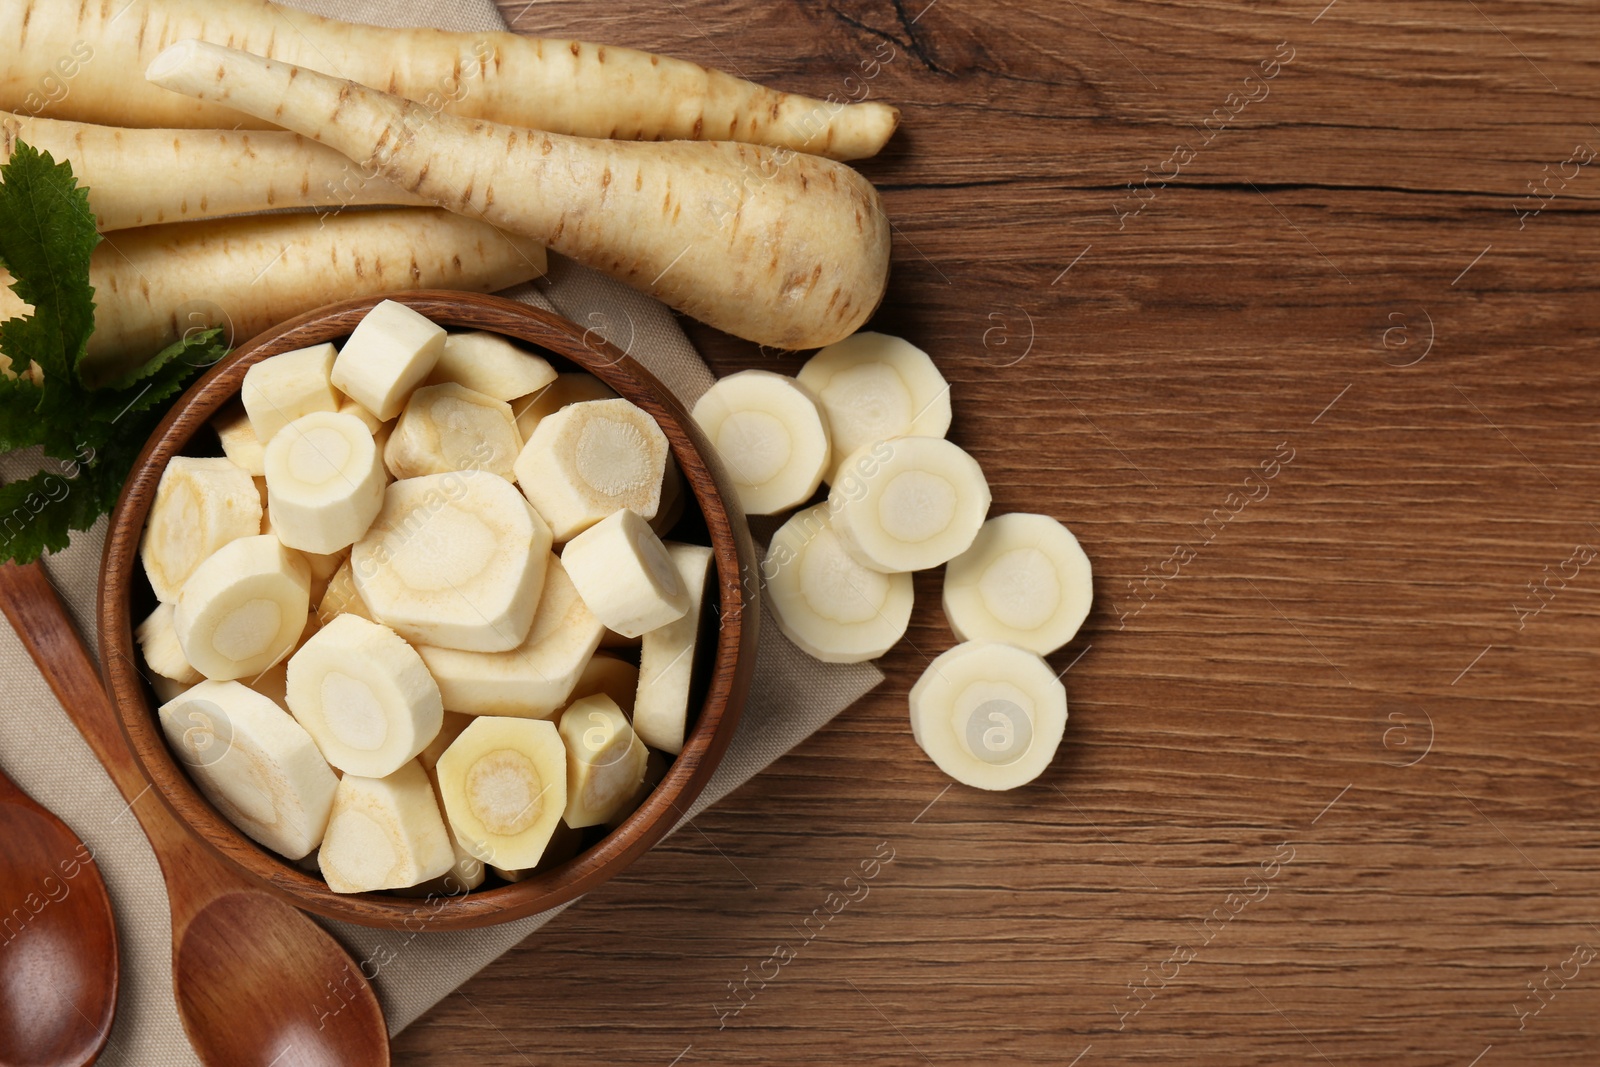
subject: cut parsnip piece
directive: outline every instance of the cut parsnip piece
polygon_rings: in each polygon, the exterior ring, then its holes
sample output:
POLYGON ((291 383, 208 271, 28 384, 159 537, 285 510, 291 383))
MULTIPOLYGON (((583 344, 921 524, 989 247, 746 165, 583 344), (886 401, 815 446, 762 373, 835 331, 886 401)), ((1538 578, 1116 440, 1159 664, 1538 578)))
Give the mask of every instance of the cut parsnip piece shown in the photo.
POLYGON ((348 397, 342 397, 338 410, 340 414, 350 415, 360 420, 374 436, 389 428, 391 424, 380 420, 358 402, 348 397))
POLYGON ((566 752, 554 722, 487 715, 474 720, 439 758, 436 771, 446 811, 457 839, 469 853, 497 867, 512 870, 533 868, 539 861, 567 804, 566 752))
POLYGON ((364 535, 382 506, 387 476, 367 427, 355 416, 331 412, 319 412, 301 417, 279 431, 264 450, 269 509, 274 533, 284 545, 310 553, 331 554, 347 548, 364 535))
POLYGON ((561 558, 581 597, 601 623, 625 637, 636 637, 683 616, 690 606, 689 594, 664 546, 643 518, 629 509, 612 514, 567 542, 561 558))
POLYGON ((598 651, 585 666, 573 688, 571 699, 576 700, 588 696, 600 694, 608 696, 626 713, 632 713, 638 689, 640 673, 639 667, 624 658, 598 651))
POLYGON ((1088 615, 1093 599, 1091 563, 1072 533, 1062 524, 1046 515, 1004 514, 986 521, 970 549, 948 562, 944 580, 943 607, 950 626, 959 639, 1002 641, 1046 656, 1070 642, 1088 615))
POLYGON ((439 688, 416 651, 390 628, 350 615, 340 615, 309 639, 289 660, 287 672, 287 708, 316 741, 328 762, 345 773, 371 778, 383 778, 415 758, 440 730, 443 711, 439 688))
POLYGON ((159 708, 158 715, 167 740, 197 786, 228 821, 253 840, 293 861, 301 858, 319 846, 327 826, 338 780, 305 730, 275 702, 235 681, 204 681, 159 708))
POLYGON ((254 691, 270 699, 281 708, 287 708, 287 670, 289 659, 306 641, 320 629, 320 621, 314 611, 308 614, 306 624, 289 656, 282 659, 254 677, 245 677, 238 680, 254 691))
POLYGON ((675 755, 683 749, 698 635, 702 619, 705 592, 713 561, 713 550, 704 546, 673 543, 665 547, 690 600, 687 612, 678 619, 642 634, 638 687, 631 721, 640 738, 649 746, 675 755))
POLYGON ((453 712, 444 711, 440 729, 432 740, 422 749, 417 758, 427 772, 433 775, 439 758, 448 747, 473 720, 473 716, 453 712))
POLYGON ((356 589, 374 617, 414 643, 484 652, 505 651, 519 646, 527 635, 540 594, 552 542, 549 527, 512 485, 491 472, 461 471, 393 482, 386 491, 383 507, 366 536, 354 545, 351 560, 356 589))
POLYGON ((528 499, 550 525, 556 541, 564 543, 618 510, 629 509, 648 519, 657 514, 668 446, 664 433, 647 413, 624 399, 574 403, 542 419, 514 464, 517 481, 528 499))
POLYGON ((746 370, 718 380, 694 405, 692 417, 706 434, 734 483, 742 509, 749 515, 767 515, 794 508, 814 494, 829 468, 832 455, 828 429, 815 399, 807 389, 792 378, 762 370, 746 370))
POLYGON ((411 478, 460 470, 484 470, 512 480, 512 467, 522 446, 509 405, 492 397, 453 383, 425 386, 412 393, 384 448, 384 462, 396 478, 411 478))
MULTIPOLYGON (((873 442, 903 436, 944 437, 951 423, 950 391, 946 381, 926 352, 902 339, 874 332, 861 332, 816 352, 799 371, 798 380, 816 396, 824 412, 832 438, 836 461, 873 442)), ((832 472, 825 480, 832 484, 832 472)))
POLYGON ((969 548, 983 522, 991 500, 990 490, 978 463, 958 446, 941 438, 902 437, 865 446, 845 459, 829 496, 834 528, 846 550, 863 566, 886 573, 922 570, 938 566, 969 548))
POLYGON ((358 324, 332 364, 331 383, 379 419, 385 422, 399 414, 411 392, 433 372, 443 350, 445 330, 411 308, 390 299, 377 304, 358 324))
POLYGON ((309 609, 309 573, 305 558, 268 535, 257 535, 229 541, 199 565, 184 586, 174 616, 175 629, 187 660, 208 679, 226 680, 255 676, 290 652, 304 627, 309 609))
POLYGON ((652 529, 664 539, 682 517, 686 509, 688 493, 678 464, 669 452, 664 470, 661 494, 656 515, 649 520, 652 529))
POLYGON ((170 458, 159 482, 141 545, 141 556, 146 575, 159 601, 176 602, 185 582, 204 559, 232 540, 260 534, 263 510, 257 488, 249 473, 225 458, 195 458, 181 456, 170 458))
POLYGON ((451 867, 443 874, 409 887, 399 888, 392 891, 397 896, 434 900, 465 895, 483 884, 490 868, 461 847, 452 837, 451 844, 455 859, 451 867))
POLYGON ((501 401, 509 402, 538 392, 555 381, 557 374, 545 358, 523 350, 503 336, 482 331, 447 334, 439 360, 429 379, 429 384, 454 383, 501 401))
POLYGON ((346 773, 335 791, 331 815, 319 853, 319 866, 330 889, 337 893, 350 893, 409 887, 445 874, 455 863, 454 848, 426 772, 413 760, 381 780, 346 773))
POLYGON ((330 342, 269 357, 250 367, 241 386, 240 397, 259 444, 265 448, 280 429, 297 419, 315 412, 334 412, 341 401, 329 380, 337 352, 330 342))
POLYGON ((485 653, 417 645, 417 651, 440 686, 445 709, 459 713, 551 718, 567 701, 585 665, 597 648, 604 629, 580 597, 558 556, 549 555, 534 620, 523 643, 509 652, 485 653))
POLYGON ((355 585, 352 567, 348 557, 330 579, 322 596, 317 604, 316 613, 320 625, 325 625, 339 614, 351 614, 373 621, 371 613, 363 601, 355 585))
POLYGON ((232 462, 245 470, 254 477, 264 476, 264 457, 263 446, 257 437, 241 401, 235 400, 225 405, 212 420, 212 426, 218 435, 225 456, 232 462))
POLYGON ((913 604, 913 583, 910 573, 886 574, 866 568, 849 555, 833 529, 827 504, 820 504, 796 514, 773 535, 761 570, 766 582, 766 600, 782 633, 805 652, 827 663, 857 663, 882 656, 905 635, 913 604))
POLYGON ((608 830, 615 829, 638 809, 664 777, 670 766, 670 760, 661 752, 651 749, 648 753, 643 776, 632 797, 615 811, 605 824, 608 830))
POLYGON ((567 799, 562 821, 574 828, 603 824, 635 795, 646 769, 647 749, 614 701, 602 694, 579 699, 560 716, 559 732, 566 749, 567 799))
POLYGON ((1068 715, 1066 693, 1054 670, 1038 654, 997 642, 971 641, 959 645, 933 660, 909 694, 910 714, 914 738, 945 774, 967 785, 988 790, 1009 790, 1033 780, 1048 766, 1061 741, 1068 715))
POLYGON ((174 626, 175 606, 164 601, 136 628, 135 635, 145 663, 150 671, 186 685, 193 685, 201 681, 203 676, 191 665, 185 657, 174 626))
POLYGON ((617 399, 617 394, 597 378, 585 372, 560 373, 550 384, 531 394, 510 402, 524 443, 528 441, 541 420, 571 404, 598 400, 617 399))

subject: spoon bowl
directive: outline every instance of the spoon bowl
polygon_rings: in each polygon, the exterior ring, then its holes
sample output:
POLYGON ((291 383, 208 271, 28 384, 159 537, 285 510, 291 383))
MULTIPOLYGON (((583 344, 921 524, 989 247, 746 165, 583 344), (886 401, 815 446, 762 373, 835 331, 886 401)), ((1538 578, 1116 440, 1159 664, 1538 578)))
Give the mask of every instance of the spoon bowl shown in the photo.
POLYGON ((89 848, 58 818, 0 774, 0 929, 0 1064, 4 1067, 75 1067, 95 1062, 108 1040, 115 1011, 120 962, 109 895, 89 848))

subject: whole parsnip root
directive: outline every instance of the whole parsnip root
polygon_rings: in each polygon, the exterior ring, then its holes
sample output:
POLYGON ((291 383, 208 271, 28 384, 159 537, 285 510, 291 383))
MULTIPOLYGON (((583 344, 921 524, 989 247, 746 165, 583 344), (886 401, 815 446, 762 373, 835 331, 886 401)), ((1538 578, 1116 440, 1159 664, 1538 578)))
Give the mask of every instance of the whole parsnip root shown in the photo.
POLYGON ((885 292, 891 235, 877 192, 868 181, 843 164, 808 155, 728 142, 643 144, 562 136, 435 113, 402 98, 218 45, 186 40, 170 47, 151 64, 145 76, 157 85, 272 120, 341 151, 364 169, 437 204, 545 242, 550 248, 650 293, 680 311, 743 339, 787 349, 819 347, 852 335, 875 310, 885 292))
MULTIPOLYGON (((536 241, 504 235, 486 224, 434 209, 404 208, 346 213, 321 220, 311 215, 267 215, 196 224, 181 223, 111 234, 94 253, 90 272, 96 300, 95 331, 89 343, 86 372, 91 379, 106 380, 129 370, 187 332, 215 325, 227 326, 235 345, 285 320, 334 301, 401 290, 435 288, 491 292, 520 283, 544 273, 546 252, 536 241)), ((27 313, 28 307, 10 291, 11 277, 0 270, 0 320, 27 313)))
POLYGON ((0 164, 8 159, 18 138, 60 161, 70 161, 78 184, 88 186, 90 204, 101 232, 169 222, 198 220, 282 208, 337 208, 374 205, 424 205, 426 201, 380 180, 368 180, 345 156, 293 133, 273 131, 126 129, 31 117, 0 111, 0 164))
POLYGON ((0 40, 7 44, 7 59, 0 66, 0 108, 109 125, 153 127, 233 128, 240 118, 223 107, 172 96, 128 78, 170 44, 183 39, 206 40, 355 80, 456 114, 582 136, 636 140, 716 139, 782 146, 844 160, 876 155, 897 127, 899 111, 881 103, 842 104, 778 92, 691 63, 624 48, 500 33, 449 33, 428 29, 390 29, 332 21, 259 0, 0 0, 0 40))

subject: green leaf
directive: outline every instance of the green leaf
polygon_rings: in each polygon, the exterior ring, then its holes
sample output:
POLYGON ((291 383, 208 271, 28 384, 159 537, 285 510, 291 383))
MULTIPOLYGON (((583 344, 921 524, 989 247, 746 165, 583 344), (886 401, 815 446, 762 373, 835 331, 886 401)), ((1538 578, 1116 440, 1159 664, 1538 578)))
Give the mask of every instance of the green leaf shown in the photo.
POLYGON ((0 451, 10 451, 44 443, 45 424, 38 416, 39 407, 44 398, 43 390, 29 379, 0 377, 0 451))

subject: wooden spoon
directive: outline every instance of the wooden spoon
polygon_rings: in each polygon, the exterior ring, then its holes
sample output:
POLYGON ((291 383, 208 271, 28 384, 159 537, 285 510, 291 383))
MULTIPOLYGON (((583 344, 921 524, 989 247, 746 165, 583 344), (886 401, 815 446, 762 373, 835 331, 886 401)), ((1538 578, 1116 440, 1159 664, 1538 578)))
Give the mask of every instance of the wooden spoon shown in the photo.
POLYGON ((0 774, 0 973, 0 1063, 10 1067, 79 1067, 95 1062, 108 1040, 115 1010, 118 981, 117 938, 109 896, 91 852, 64 822, 0 774))
POLYGON ((0 606, 62 704, 138 817, 162 870, 172 910, 173 980, 179 1014, 195 1052, 208 1067, 284 1067, 299 1064, 382 1067, 390 1062, 387 1032, 374 992, 351 957, 327 932, 285 902, 234 874, 181 825, 159 797, 144 797, 153 787, 139 771, 89 654, 40 565, 0 565, 0 606))

